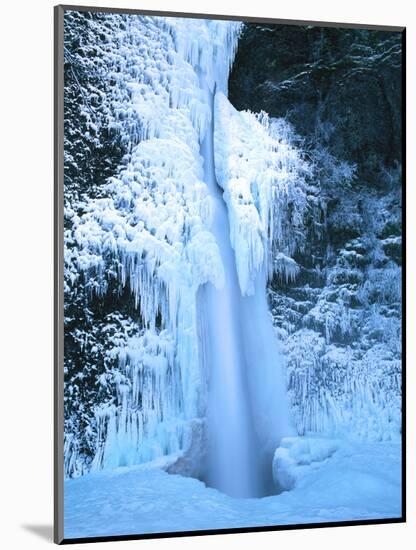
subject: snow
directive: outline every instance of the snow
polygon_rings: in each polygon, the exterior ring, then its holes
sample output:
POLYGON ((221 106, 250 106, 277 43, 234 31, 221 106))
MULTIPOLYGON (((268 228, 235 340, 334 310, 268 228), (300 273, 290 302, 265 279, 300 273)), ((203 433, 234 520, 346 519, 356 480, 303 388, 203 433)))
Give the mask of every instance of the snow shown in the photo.
MULTIPOLYGON (((310 442, 314 461, 305 461, 303 476, 298 476, 296 487, 292 490, 260 499, 234 499, 204 485, 201 481, 176 475, 170 475, 160 469, 160 463, 96 472, 65 482, 65 538, 152 533, 246 527, 297 524, 390 518, 399 518, 401 514, 401 448, 399 444, 386 443, 370 444, 343 443, 336 444, 330 441, 317 440, 315 446, 310 442)), ((300 459, 303 455, 302 442, 298 441, 296 455, 300 459)), ((288 450, 295 450, 293 444, 288 450)))
POLYGON ((290 490, 299 485, 303 477, 308 474, 309 470, 329 458, 336 452, 339 447, 339 442, 320 438, 302 437, 286 437, 281 440, 280 445, 275 452, 273 460, 273 477, 276 483, 284 490, 290 490))

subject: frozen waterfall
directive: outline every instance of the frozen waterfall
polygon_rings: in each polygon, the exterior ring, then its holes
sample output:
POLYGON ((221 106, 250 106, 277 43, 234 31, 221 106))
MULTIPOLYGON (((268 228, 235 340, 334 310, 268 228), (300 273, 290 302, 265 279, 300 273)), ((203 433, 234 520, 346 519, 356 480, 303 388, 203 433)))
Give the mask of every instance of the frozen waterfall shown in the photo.
MULTIPOLYGON (((107 64, 113 68, 113 117, 109 123, 129 152, 115 174, 104 184, 102 197, 89 199, 81 215, 68 209, 73 228, 66 238, 66 279, 69 287, 82 273, 91 279, 90 294, 105 295, 111 285, 130 294, 135 314, 114 337, 106 353, 107 369, 97 380, 102 399, 95 407, 94 454, 90 469, 108 469, 161 459, 165 466, 192 457, 189 469, 174 466, 179 474, 202 476, 209 484, 235 497, 261 496, 276 490, 272 485, 272 455, 281 438, 291 434, 283 368, 266 296, 266 281, 273 273, 292 279, 298 268, 291 255, 296 248, 304 204, 302 182, 303 161, 287 135, 287 126, 270 122, 267 115, 236 111, 227 99, 228 75, 237 46, 240 23, 186 19, 118 17, 111 16, 124 50, 118 42, 110 43, 107 64)), ((66 475, 78 475, 82 461, 76 439, 67 434, 66 475)))
POLYGON ((204 179, 211 194, 213 206, 213 220, 211 230, 218 244, 225 273, 225 280, 222 288, 217 288, 211 283, 207 283, 201 290, 199 298, 200 320, 200 335, 203 367, 208 377, 207 427, 208 445, 207 477, 208 483, 226 493, 236 497, 253 496, 259 491, 259 477, 255 462, 255 436, 249 407, 245 360, 242 347, 242 332, 238 316, 241 306, 241 294, 239 288, 234 252, 231 246, 227 210, 215 177, 213 137, 213 101, 214 93, 209 88, 204 74, 200 71, 200 82, 212 114, 211 121, 201 145, 201 151, 204 161, 204 179))
POLYGON ((207 424, 208 449, 206 478, 209 484, 234 497, 260 497, 273 491, 272 472, 271 466, 273 453, 281 437, 290 433, 288 417, 289 409, 286 399, 281 356, 278 350, 266 299, 266 279, 264 265, 255 279, 253 296, 244 296, 240 288, 235 255, 231 242, 227 207, 223 199, 223 191, 219 186, 216 179, 214 153, 214 101, 215 89, 211 90, 203 72, 199 69, 200 84, 211 112, 211 120, 201 145, 201 153, 204 160, 204 180, 208 187, 213 202, 213 219, 211 229, 219 247, 225 275, 223 288, 216 288, 211 282, 202 287, 199 296, 201 355, 204 370, 208 375, 207 424))

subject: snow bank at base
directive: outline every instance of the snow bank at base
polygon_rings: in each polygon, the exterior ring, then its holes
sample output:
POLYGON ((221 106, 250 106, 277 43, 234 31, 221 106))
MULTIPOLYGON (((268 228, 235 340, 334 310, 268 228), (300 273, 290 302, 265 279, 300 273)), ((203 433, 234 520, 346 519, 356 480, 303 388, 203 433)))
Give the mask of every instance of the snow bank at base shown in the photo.
POLYGON ((295 437, 282 438, 279 448, 276 449, 273 460, 273 478, 275 482, 281 489, 290 490, 297 486, 310 469, 315 469, 318 467, 335 453, 339 447, 339 442, 331 440, 319 438, 295 437))
POLYGON ((299 484, 291 491, 260 499, 234 499, 206 486, 198 480, 177 475, 170 475, 152 465, 145 465, 108 471, 96 472, 65 482, 65 538, 136 534, 262 526, 390 518, 401 517, 401 446, 394 444, 374 444, 348 445, 343 443, 323 468, 310 468, 299 484))

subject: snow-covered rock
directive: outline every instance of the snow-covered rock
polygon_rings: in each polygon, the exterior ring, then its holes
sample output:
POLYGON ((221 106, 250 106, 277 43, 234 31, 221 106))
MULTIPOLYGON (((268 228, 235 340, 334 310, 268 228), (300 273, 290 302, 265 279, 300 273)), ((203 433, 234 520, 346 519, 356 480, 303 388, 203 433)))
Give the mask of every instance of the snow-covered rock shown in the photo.
POLYGON ((290 437, 282 439, 280 445, 276 450, 273 459, 273 478, 277 486, 283 490, 293 490, 309 472, 321 466, 321 463, 330 458, 337 450, 339 446, 339 442, 322 438, 302 437, 290 437))

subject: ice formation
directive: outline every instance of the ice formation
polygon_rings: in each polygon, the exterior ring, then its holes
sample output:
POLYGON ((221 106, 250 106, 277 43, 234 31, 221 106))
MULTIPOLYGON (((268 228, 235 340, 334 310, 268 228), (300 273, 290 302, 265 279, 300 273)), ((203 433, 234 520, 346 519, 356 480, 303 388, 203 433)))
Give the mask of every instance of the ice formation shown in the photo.
POLYGON ((218 182, 222 186, 229 213, 232 245, 235 251, 241 292, 245 295, 253 294, 255 278, 265 265, 267 274, 271 277, 276 272, 287 280, 293 280, 299 271, 297 265, 291 256, 300 244, 299 235, 303 227, 303 218, 307 203, 305 177, 311 170, 298 149, 291 144, 292 130, 283 120, 272 119, 265 113, 255 114, 248 111, 238 112, 222 93, 217 93, 215 99, 215 165, 218 182), (287 209, 290 202, 295 211, 290 216, 287 209))
POLYGON ((196 295, 200 286, 209 281, 218 288, 224 284, 224 272, 217 244, 210 230, 212 205, 203 176, 203 165, 199 147, 212 115, 198 83, 197 69, 203 71, 209 88, 227 92, 228 73, 235 51, 240 24, 232 22, 111 15, 114 40, 109 39, 102 55, 111 70, 108 77, 114 81, 110 130, 118 134, 129 153, 117 173, 105 186, 105 197, 88 202, 82 217, 68 207, 66 214, 73 224, 73 235, 69 236, 77 246, 66 250, 67 284, 82 272, 88 274, 92 293, 105 294, 110 279, 116 279, 121 288, 127 285, 135 299, 137 314, 143 327, 142 334, 124 346, 108 351, 118 356, 120 369, 111 382, 115 389, 115 400, 97 407, 98 442, 93 468, 132 464, 175 452, 186 447, 189 421, 204 414, 204 382, 199 366, 196 319, 196 295))
POLYGON ((309 473, 311 469, 316 469, 336 452, 340 445, 336 440, 306 437, 289 437, 281 439, 280 446, 276 449, 273 459, 273 475, 276 482, 283 490, 292 490, 298 485, 302 478, 309 473))

